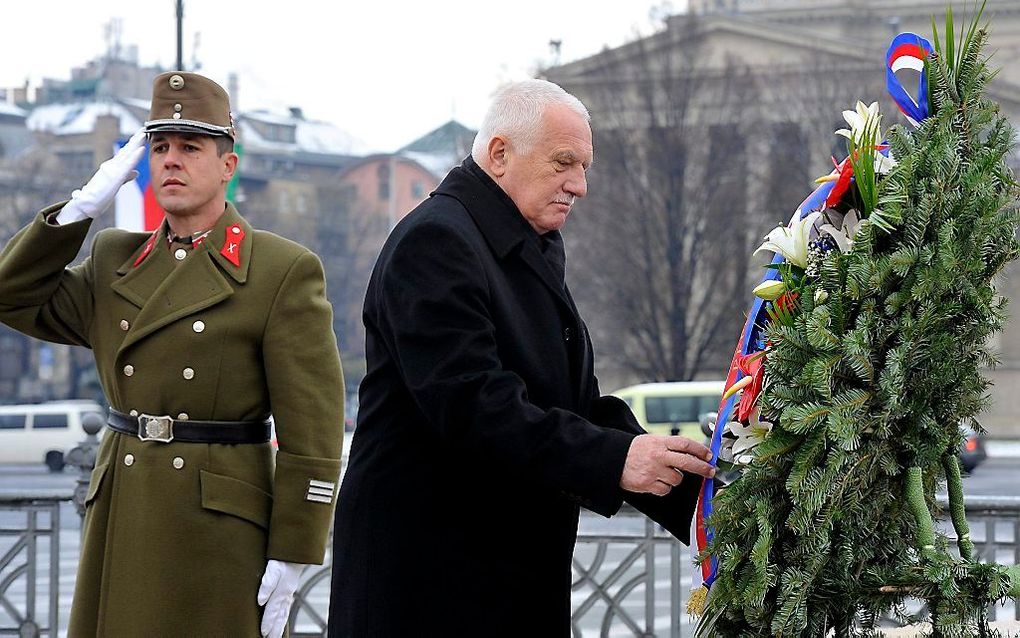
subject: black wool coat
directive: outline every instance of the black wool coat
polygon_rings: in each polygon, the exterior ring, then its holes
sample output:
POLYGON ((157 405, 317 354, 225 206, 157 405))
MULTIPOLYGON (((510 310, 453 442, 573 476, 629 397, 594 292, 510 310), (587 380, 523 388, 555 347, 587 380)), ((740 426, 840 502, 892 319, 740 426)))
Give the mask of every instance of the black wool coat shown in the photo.
POLYGON ((588 333, 569 294, 542 255, 540 238, 506 194, 469 158, 451 172, 433 194, 397 225, 385 244, 371 278, 364 307, 368 371, 360 387, 360 412, 336 512, 329 635, 338 638, 437 636, 568 636, 572 555, 580 506, 610 517, 626 498, 687 543, 700 478, 691 474, 666 498, 625 494, 618 485, 631 439, 642 431, 624 401, 599 394, 588 333))

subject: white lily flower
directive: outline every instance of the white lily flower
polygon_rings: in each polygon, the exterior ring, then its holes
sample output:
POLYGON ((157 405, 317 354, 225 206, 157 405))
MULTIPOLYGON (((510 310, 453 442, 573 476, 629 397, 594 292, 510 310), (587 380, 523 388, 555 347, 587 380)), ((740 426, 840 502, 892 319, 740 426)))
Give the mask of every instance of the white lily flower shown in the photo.
POLYGON ((827 234, 834 240, 842 253, 848 253, 852 248, 855 235, 860 224, 860 221, 856 210, 850 210, 843 218, 842 222, 838 228, 832 224, 823 224, 819 226, 819 232, 827 234))
POLYGON ((874 159, 874 168, 876 173, 881 174, 888 174, 897 163, 895 159, 892 155, 891 150, 888 156, 876 151, 874 159))
MULTIPOLYGON (((835 134, 843 136, 853 141, 854 145, 859 148, 868 147, 873 149, 882 143, 883 134, 881 128, 882 117, 879 112, 878 101, 865 106, 863 102, 857 101, 856 110, 843 110, 843 117, 851 128, 837 130, 835 134)), ((897 163, 890 153, 888 157, 875 149, 874 154, 874 168, 877 174, 887 174, 897 163)))
POLYGON ((874 102, 869 105, 865 106, 863 102, 857 101, 856 110, 845 110, 842 114, 850 129, 837 129, 836 134, 846 137, 854 142, 856 146, 875 146, 881 143, 881 117, 878 102, 874 102), (872 137, 866 140, 865 135, 871 129, 872 137))
POLYGON ((788 262, 803 268, 807 266, 808 245, 811 232, 814 225, 822 214, 816 211, 801 219, 791 221, 789 226, 775 228, 768 234, 764 243, 755 250, 755 254, 761 251, 771 251, 780 255, 788 262))
POLYGON ((756 407, 749 416, 749 422, 746 426, 736 421, 727 423, 727 430, 736 437, 732 447, 732 454, 736 463, 745 465, 750 462, 751 458, 750 452, 763 441, 770 432, 773 426, 771 422, 761 420, 759 411, 756 407))
POLYGON ((823 303, 828 299, 829 295, 825 290, 819 288, 815 290, 814 297, 814 301, 817 305, 823 303))

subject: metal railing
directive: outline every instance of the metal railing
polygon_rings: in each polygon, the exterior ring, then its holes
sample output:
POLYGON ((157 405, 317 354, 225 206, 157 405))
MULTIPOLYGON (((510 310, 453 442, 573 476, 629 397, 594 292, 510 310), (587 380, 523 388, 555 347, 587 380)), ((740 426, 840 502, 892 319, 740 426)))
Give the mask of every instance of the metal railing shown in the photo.
POLYGON ((71 500, 71 494, 61 491, 0 491, 0 636, 16 636, 27 638, 42 636, 56 637, 60 626, 59 607, 60 504, 71 500))
MULTIPOLYGON (((628 637, 649 638, 654 637, 685 638, 692 635, 696 622, 687 615, 686 604, 690 589, 693 566, 690 550, 649 520, 631 510, 624 510, 611 521, 592 515, 583 515, 573 560, 571 629, 574 637, 624 638, 628 637)), ((1020 498, 971 496, 966 499, 967 516, 971 526, 971 536, 982 560, 1010 564, 1020 563, 1020 498)), ((327 563, 306 573, 291 610, 292 636, 305 638, 325 636, 331 562, 327 556, 327 563)), ((1013 616, 1020 620, 1020 602, 1015 600, 989 610, 989 619, 996 620, 996 614, 1012 607, 1013 616)), ((943 530, 951 536, 952 528, 942 519, 943 530)))
MULTIPOLYGON (((691 569, 690 551, 653 523, 629 510, 610 520, 584 514, 573 559, 573 571, 571 624, 574 637, 684 637, 692 634, 694 625, 685 612, 691 569)), ((58 636, 60 601, 60 504, 72 499, 66 491, 7 491, 0 491, 0 636, 58 636)), ((1003 564, 1020 563, 1020 497, 968 497, 966 503, 972 538, 982 559, 1003 564)), ((331 555, 325 565, 306 571, 292 607, 292 637, 325 636, 330 583, 331 555)), ((999 614, 1020 620, 1020 604, 1015 600, 989 610, 991 620, 999 614)))

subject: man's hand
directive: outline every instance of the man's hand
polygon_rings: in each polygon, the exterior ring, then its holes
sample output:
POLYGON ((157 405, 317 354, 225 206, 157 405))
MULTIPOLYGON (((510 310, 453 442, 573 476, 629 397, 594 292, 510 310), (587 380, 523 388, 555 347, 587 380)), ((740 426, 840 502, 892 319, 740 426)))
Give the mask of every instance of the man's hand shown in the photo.
POLYGON ((666 436, 645 434, 634 437, 628 452, 620 482, 620 486, 625 490, 637 493, 650 493, 661 496, 668 494, 671 489, 680 483, 683 477, 681 471, 688 471, 711 479, 716 471, 710 464, 711 452, 707 447, 690 439, 680 436, 666 436))
POLYGON ((301 574, 305 568, 307 564, 269 560, 257 594, 257 600, 258 604, 265 607, 261 625, 261 636, 271 638, 280 638, 283 634, 301 574))
POLYGON ((145 133, 141 128, 112 158, 103 163, 85 186, 81 189, 73 192, 70 200, 56 217, 56 223, 61 225, 95 217, 101 214, 112 204, 120 187, 137 176, 135 168, 145 152, 145 133))

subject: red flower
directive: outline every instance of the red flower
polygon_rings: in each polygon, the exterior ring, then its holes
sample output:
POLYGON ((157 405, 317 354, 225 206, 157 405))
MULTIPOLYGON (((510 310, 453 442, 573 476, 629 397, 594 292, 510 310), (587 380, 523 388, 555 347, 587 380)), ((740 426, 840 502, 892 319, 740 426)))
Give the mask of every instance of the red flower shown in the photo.
POLYGON ((847 158, 838 166, 839 170, 839 176, 825 201, 825 207, 832 207, 839 203, 845 193, 849 189, 853 175, 853 166, 851 161, 847 158))
POLYGON ((738 361, 738 367, 744 375, 753 377, 751 383, 742 390, 740 401, 736 409, 736 420, 743 422, 747 422, 754 407, 763 385, 765 355, 762 351, 741 356, 738 361))
POLYGON ((778 308, 783 310, 792 311, 796 308, 797 301, 799 296, 799 293, 795 291, 788 291, 776 299, 774 303, 776 304, 778 308))

